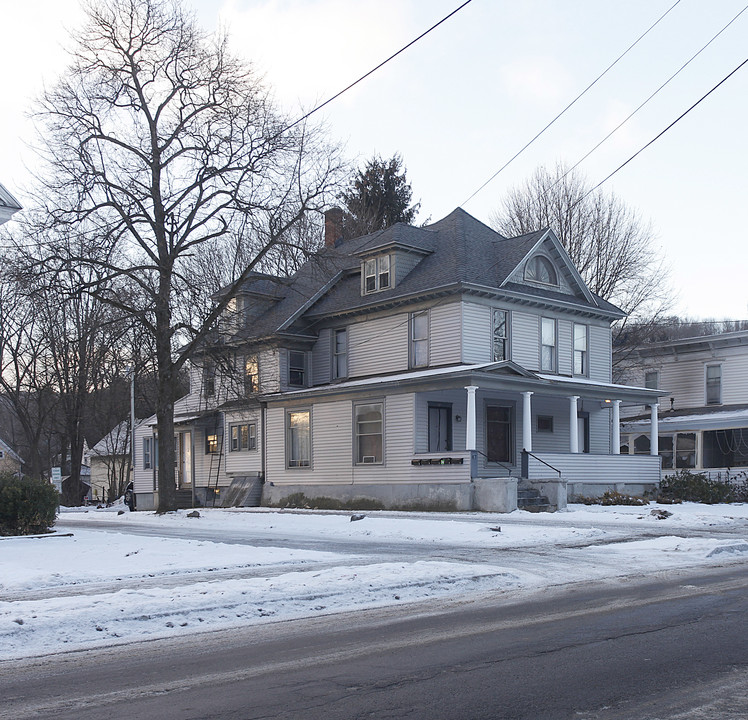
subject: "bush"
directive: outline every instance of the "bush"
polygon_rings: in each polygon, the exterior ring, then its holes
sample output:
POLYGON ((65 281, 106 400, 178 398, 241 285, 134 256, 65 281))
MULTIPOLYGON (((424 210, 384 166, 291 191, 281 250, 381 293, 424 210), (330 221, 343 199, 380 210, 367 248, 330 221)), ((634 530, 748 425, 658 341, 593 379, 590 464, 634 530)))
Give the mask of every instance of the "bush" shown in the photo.
POLYGON ((575 500, 580 503, 587 505, 593 505, 614 506, 618 505, 635 506, 642 506, 647 505, 649 501, 640 497, 627 494, 612 490, 607 490, 599 497, 576 496, 575 500))
POLYGON ((344 501, 335 498, 325 497, 321 497, 307 498, 304 493, 298 492, 290 494, 271 506, 282 508, 320 509, 333 510, 379 510, 384 509, 384 505, 380 501, 367 498, 355 498, 344 501))
POLYGON ((59 496, 54 486, 45 481, 19 477, 9 474, 0 474, 0 535, 23 535, 47 533, 55 522, 59 500, 59 496))
POLYGON ((677 500, 697 502, 708 504, 725 503, 740 501, 740 489, 727 481, 710 479, 706 473, 694 473, 684 469, 672 475, 664 477, 660 484, 657 499, 665 502, 677 500))

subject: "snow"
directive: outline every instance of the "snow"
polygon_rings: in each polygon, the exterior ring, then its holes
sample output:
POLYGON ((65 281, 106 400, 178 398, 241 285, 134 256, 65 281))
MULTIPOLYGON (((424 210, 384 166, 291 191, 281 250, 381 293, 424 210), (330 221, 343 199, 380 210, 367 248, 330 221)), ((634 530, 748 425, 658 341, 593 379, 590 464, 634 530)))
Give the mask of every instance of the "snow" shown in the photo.
POLYGON ((122 508, 63 510, 55 535, 31 538, 0 538, 0 660, 40 655, 332 613, 481 594, 526 593, 564 584, 673 569, 748 562, 748 505, 701 505, 689 504, 636 507, 571 506, 567 512, 541 515, 518 511, 507 515, 470 513, 446 514, 367 512, 362 520, 351 522, 351 513, 255 509, 201 510, 198 519, 181 512, 163 515, 122 512, 122 508), (654 509, 665 509, 673 515, 660 521, 650 512, 654 509))

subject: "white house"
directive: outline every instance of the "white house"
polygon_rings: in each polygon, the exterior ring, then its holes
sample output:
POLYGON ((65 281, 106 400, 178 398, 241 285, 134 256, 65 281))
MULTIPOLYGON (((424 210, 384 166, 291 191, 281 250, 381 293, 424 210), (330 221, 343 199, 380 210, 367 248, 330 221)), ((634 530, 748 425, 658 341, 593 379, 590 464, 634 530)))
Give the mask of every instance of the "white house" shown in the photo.
POLYGON ((22 209, 20 204, 6 188, 0 183, 0 226, 11 219, 12 215, 22 209))
POLYGON ((748 330, 650 344, 639 348, 626 358, 630 366, 625 381, 657 390, 661 396, 657 413, 643 412, 641 407, 627 408, 622 414, 625 420, 622 427, 623 452, 634 454, 652 453, 651 434, 653 417, 658 425, 656 450, 662 459, 664 473, 687 469, 725 476, 748 470, 748 330))
MULTIPOLYGON (((659 456, 619 456, 619 408, 621 403, 654 404, 658 391, 611 383, 611 324, 624 313, 590 292, 551 229, 507 239, 458 208, 443 220, 421 228, 400 224, 364 237, 341 241, 334 213, 327 213, 325 248, 288 279, 253 273, 230 303, 214 345, 193 361, 190 394, 176 404, 177 481, 183 498, 202 504, 220 503, 233 479, 257 480, 263 503, 275 503, 293 493, 342 499, 371 498, 391 507, 511 510, 517 507, 518 487, 539 490, 551 507, 564 507, 567 495, 624 486, 639 490, 660 481, 659 456)), ((156 499, 154 418, 137 432, 135 486, 138 508, 153 507, 156 499)))

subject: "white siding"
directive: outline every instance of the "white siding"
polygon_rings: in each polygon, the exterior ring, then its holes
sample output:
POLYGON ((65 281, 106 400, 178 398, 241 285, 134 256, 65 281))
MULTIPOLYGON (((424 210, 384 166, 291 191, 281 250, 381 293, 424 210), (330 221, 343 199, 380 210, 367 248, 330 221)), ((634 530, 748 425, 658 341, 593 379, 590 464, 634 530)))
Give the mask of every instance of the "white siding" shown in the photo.
POLYGON ((331 379, 331 365, 332 359, 331 352, 331 343, 332 331, 328 327, 320 331, 318 339, 314 346, 312 353, 312 384, 317 385, 329 383, 331 379))
POLYGON ((462 361, 466 363, 475 363, 490 362, 492 358, 491 353, 491 307, 472 303, 462 303, 462 361))
POLYGON ((589 376, 591 380, 603 382, 611 382, 612 372, 611 352, 612 348, 611 333, 609 326, 602 327, 595 325, 590 325, 588 336, 589 360, 589 376))
POLYGON ((313 466, 313 483, 335 482, 353 482, 352 444, 353 422, 351 400, 344 401, 316 404, 313 409, 312 422, 313 466))
POLYGON ((461 354, 460 350, 461 342, 461 303, 451 303, 446 305, 438 305, 430 309, 430 344, 429 365, 434 366, 459 363, 461 354))
POLYGON ((262 470, 262 455, 261 451, 262 440, 261 414, 259 409, 247 410, 243 412, 235 412, 226 417, 224 433, 224 458, 223 469, 230 475, 254 475, 262 470), (256 450, 231 451, 231 425, 243 423, 254 424, 256 428, 256 450))
MULTIPOLYGON (((286 470, 285 451, 285 407, 269 407, 267 413, 267 433, 268 437, 266 465, 266 481, 271 482, 310 482, 311 472, 308 468, 295 469, 290 471, 286 470)), ((314 453, 311 460, 314 462, 314 453)))
POLYGON ((349 377, 353 377, 408 370, 408 341, 409 325, 407 312, 399 314, 358 323, 348 326, 349 331, 348 335, 349 345, 348 353, 349 369, 349 377))
POLYGON ((573 341, 572 337, 573 329, 573 324, 570 320, 564 319, 557 319, 557 366, 559 374, 568 376, 572 375, 572 363, 573 341))
POLYGON ((275 348, 269 348, 261 351, 258 358, 260 378, 260 390, 264 393, 271 393, 280 391, 281 365, 281 353, 279 349, 275 348))
POLYGON ((528 370, 539 370, 539 347, 540 343, 539 326, 539 316, 524 312, 512 311, 511 334, 512 360, 528 370))

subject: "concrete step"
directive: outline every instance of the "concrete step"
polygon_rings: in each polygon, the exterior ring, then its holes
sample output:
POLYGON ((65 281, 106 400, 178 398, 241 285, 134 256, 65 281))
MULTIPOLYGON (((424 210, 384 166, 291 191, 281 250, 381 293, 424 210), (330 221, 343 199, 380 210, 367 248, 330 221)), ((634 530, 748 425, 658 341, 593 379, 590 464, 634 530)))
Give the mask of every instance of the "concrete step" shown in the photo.
POLYGON ((529 487, 519 487, 517 491, 517 502, 518 508, 532 512, 551 512, 551 507, 548 498, 540 494, 540 491, 535 488, 529 487))

